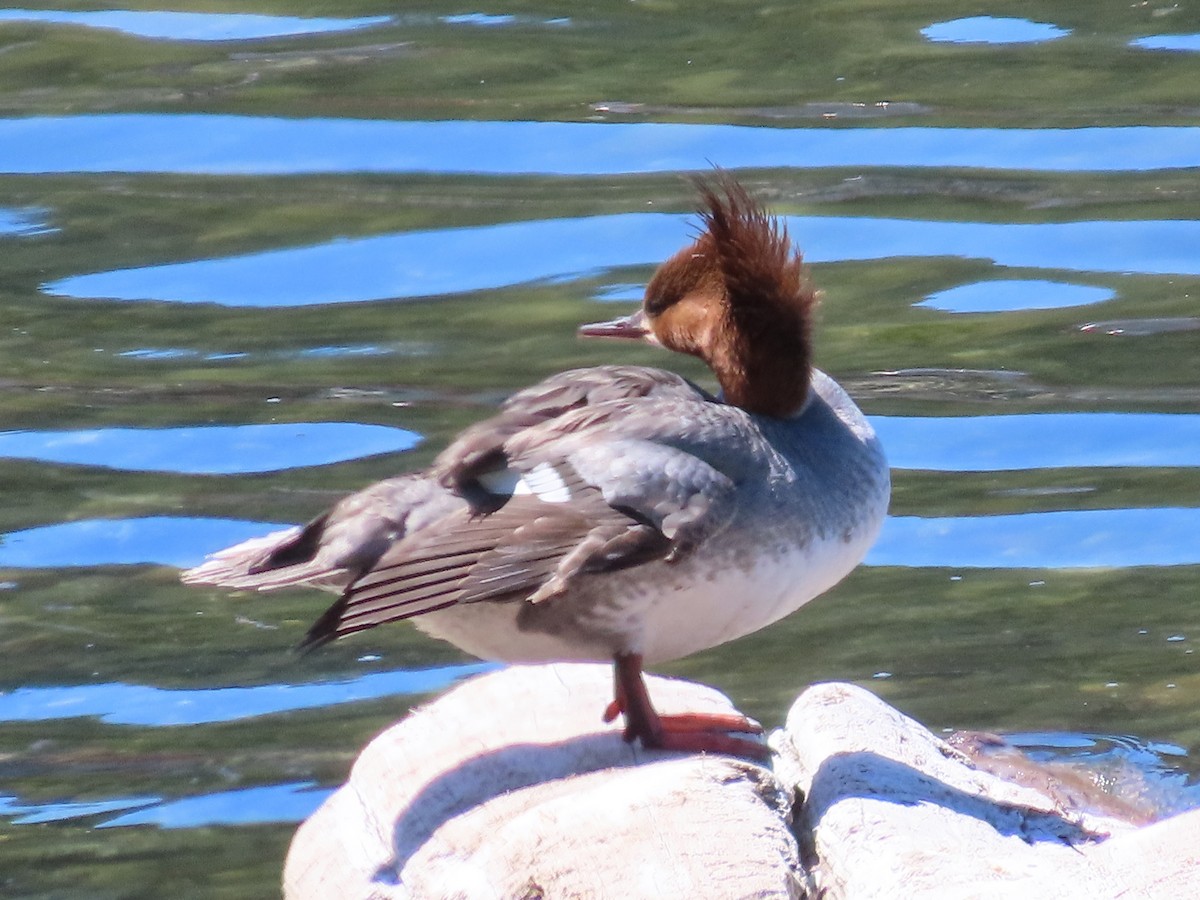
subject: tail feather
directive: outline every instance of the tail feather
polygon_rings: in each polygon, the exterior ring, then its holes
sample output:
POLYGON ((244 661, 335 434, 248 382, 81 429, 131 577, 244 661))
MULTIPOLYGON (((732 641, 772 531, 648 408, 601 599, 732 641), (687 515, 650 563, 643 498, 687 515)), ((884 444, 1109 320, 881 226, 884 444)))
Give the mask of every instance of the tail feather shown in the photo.
POLYGON ((204 585, 246 590, 269 591, 300 585, 339 589, 349 580, 349 573, 319 552, 323 518, 302 527, 292 527, 248 540, 213 554, 202 564, 181 573, 181 579, 185 584, 204 585))

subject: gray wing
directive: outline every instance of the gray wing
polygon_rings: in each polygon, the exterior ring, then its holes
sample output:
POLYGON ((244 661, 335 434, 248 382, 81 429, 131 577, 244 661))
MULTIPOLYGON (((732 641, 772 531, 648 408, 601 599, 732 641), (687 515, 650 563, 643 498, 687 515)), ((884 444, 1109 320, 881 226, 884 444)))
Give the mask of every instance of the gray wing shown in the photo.
POLYGON ((614 510, 595 494, 589 502, 577 500, 569 505, 550 505, 530 496, 514 497, 499 510, 482 518, 459 512, 390 549, 371 570, 352 583, 308 632, 302 646, 309 647, 384 623, 412 617, 457 604, 484 601, 544 601, 565 591, 577 575, 633 565, 666 555, 670 544, 657 530, 614 510))
MULTIPOLYGON (((681 377, 659 369, 628 366, 602 366, 559 373, 512 396, 503 404, 499 413, 465 430, 440 456, 430 472, 407 475, 382 481, 349 496, 304 526, 282 530, 224 549, 181 575, 183 582, 241 589, 270 590, 301 584, 339 590, 372 567, 389 548, 454 512, 468 509, 476 515, 495 511, 508 497, 503 485, 491 485, 496 473, 507 470, 506 442, 515 436, 572 412, 632 398, 709 397, 681 377)), ((445 521, 442 531, 462 528, 461 516, 445 521)), ((511 515, 497 521, 510 522, 511 515)))
POLYGON ((181 578, 187 584, 204 584, 237 589, 270 590, 297 585, 307 585, 339 591, 364 572, 369 570, 391 545, 466 506, 466 502, 423 475, 416 474, 387 479, 349 496, 307 524, 249 540, 213 554, 203 564, 182 573, 181 578))
POLYGON ((634 566, 656 559, 676 559, 729 522, 738 472, 723 460, 705 460, 698 451, 728 430, 739 414, 677 375, 655 369, 609 366, 562 373, 513 396, 495 416, 468 429, 438 457, 430 471, 383 481, 347 498, 307 525, 246 542, 221 552, 183 575, 185 582, 264 590, 301 584, 342 590, 341 596, 310 629, 303 646, 315 646, 342 635, 460 603, 487 601, 551 602, 584 575, 634 566))
POLYGON ((509 455, 505 445, 516 436, 581 410, 612 408, 612 404, 632 400, 681 401, 712 400, 712 396, 680 376, 664 370, 633 366, 598 366, 559 373, 513 395, 502 406, 498 414, 464 430, 438 457, 433 466, 434 475, 444 484, 457 492, 470 495, 475 488, 471 481, 478 476, 503 465, 509 455))
POLYGON ((306 636, 306 645, 316 645, 349 633, 457 604, 484 601, 554 602, 580 577, 639 565, 656 559, 677 560, 701 540, 719 532, 732 518, 736 481, 693 453, 657 440, 664 431, 678 437, 681 421, 695 421, 704 433, 703 421, 728 409, 693 391, 669 399, 633 397, 577 408, 513 435, 496 450, 492 468, 475 465, 471 477, 458 472, 466 493, 485 496, 486 513, 472 506, 392 546, 372 568, 353 583, 306 636))

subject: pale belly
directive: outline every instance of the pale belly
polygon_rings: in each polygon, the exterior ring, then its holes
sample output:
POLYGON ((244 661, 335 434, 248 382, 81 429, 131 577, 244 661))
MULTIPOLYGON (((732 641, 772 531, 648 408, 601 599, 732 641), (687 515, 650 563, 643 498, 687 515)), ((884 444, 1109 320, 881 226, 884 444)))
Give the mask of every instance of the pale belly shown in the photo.
POLYGON ((735 556, 717 559, 701 552, 676 564, 652 563, 632 570, 595 576, 585 590, 545 601, 556 608, 528 609, 528 604, 484 602, 458 606, 423 615, 415 623, 423 630, 481 658, 515 662, 567 660, 604 660, 616 653, 642 653, 647 663, 664 662, 704 650, 759 630, 793 612, 840 581, 858 564, 874 541, 882 521, 882 513, 849 534, 753 552, 751 564, 740 564, 735 556))

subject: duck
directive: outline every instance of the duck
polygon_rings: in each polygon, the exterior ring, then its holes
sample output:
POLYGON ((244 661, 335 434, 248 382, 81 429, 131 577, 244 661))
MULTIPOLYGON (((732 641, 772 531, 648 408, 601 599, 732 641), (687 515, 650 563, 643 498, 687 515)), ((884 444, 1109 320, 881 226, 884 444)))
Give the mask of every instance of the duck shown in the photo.
POLYGON ((763 629, 832 588, 857 566, 878 535, 890 498, 889 468, 878 437, 849 394, 812 363, 812 337, 818 293, 785 227, 732 176, 722 170, 696 180, 699 221, 694 241, 656 268, 638 311, 579 328, 582 336, 641 341, 703 360, 721 389, 717 395, 666 369, 616 364, 566 370, 514 394, 491 416, 467 428, 423 471, 395 476, 351 494, 309 522, 224 549, 181 575, 185 583, 261 592, 304 585, 335 591, 338 599, 311 625, 300 646, 307 650, 392 621, 412 619, 418 628, 482 659, 513 663, 612 661, 614 697, 601 716, 606 723, 624 715, 623 739, 653 749, 739 753, 761 727, 741 714, 687 713, 667 716, 656 711, 643 678, 644 667, 685 657, 763 629))

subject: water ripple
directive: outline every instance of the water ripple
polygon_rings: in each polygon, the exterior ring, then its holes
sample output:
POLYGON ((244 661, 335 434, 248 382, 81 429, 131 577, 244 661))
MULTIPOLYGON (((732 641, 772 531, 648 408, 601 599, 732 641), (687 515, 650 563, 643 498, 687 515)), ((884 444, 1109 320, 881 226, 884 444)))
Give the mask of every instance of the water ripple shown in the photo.
POLYGON ((994 416, 952 417, 871 417, 894 469, 971 472, 1098 467, 1200 467, 1200 415, 1125 413, 1049 413, 994 416))
POLYGON ((1022 568, 1051 569, 1194 565, 1200 564, 1200 544, 1193 538, 1200 530, 1200 508, 1155 508, 1149 509, 1077 510, 970 517, 888 517, 877 542, 868 554, 866 565, 883 566, 962 568, 1022 568))
POLYGON ((297 684, 269 684, 257 686, 192 689, 167 689, 143 685, 113 683, 44 687, 20 687, 0 695, 0 721, 47 721, 91 716, 106 724, 156 727, 189 726, 233 721, 293 711, 318 708, 403 695, 408 696, 437 692, 470 676, 496 668, 496 664, 483 662, 418 670, 399 670, 369 673, 353 679, 297 684))
POLYGON ((1016 44, 1041 43, 1056 40, 1069 35, 1071 31, 1051 24, 1032 21, 1024 18, 988 16, 984 15, 956 19, 933 24, 921 30, 921 34, 930 41, 963 44, 1011 45, 1016 44))
POLYGON ((1139 49, 1184 52, 1200 52, 1200 34, 1168 34, 1148 36, 1131 40, 1130 45, 1139 49))
POLYGON ((1031 279, 997 279, 956 286, 930 295, 915 306, 959 313, 979 313, 1061 308, 1099 303, 1114 299, 1116 293, 1108 288, 1031 279))
POLYGON ((205 556, 231 545, 291 525, 212 518, 153 516, 121 519, 90 519, 36 527, 0 535, 0 567, 19 568, 36 568, 144 564, 155 564, 187 568, 199 564, 205 556))
POLYGON ((0 457, 24 459, 129 470, 174 472, 190 474, 225 474, 254 473, 323 465, 375 455, 410 450, 422 441, 421 435, 407 430, 379 425, 322 422, 164 428, 125 428, 0 432, 0 457))
POLYGON ((333 793, 333 789, 319 788, 312 781, 252 787, 176 799, 145 806, 99 823, 96 828, 154 825, 164 829, 301 822, 307 818, 333 793))
POLYGON ((0 208, 0 235, 9 235, 21 237, 35 236, 54 232, 58 230, 45 224, 40 220, 48 215, 48 211, 43 209, 16 209, 0 208))
POLYGON ((353 30, 388 23, 392 19, 387 16, 351 18, 309 18, 237 13, 208 13, 153 10, 144 11, 127 10, 72 11, 21 9, 0 9, 0 22, 37 22, 68 25, 116 31, 142 38, 189 41, 223 41, 250 40, 353 30))
POLYGON ((905 127, 887 128, 780 128, 674 123, 588 123, 509 121, 397 121, 314 118, 301 119, 195 114, 113 114, 0 119, 0 172, 18 174, 86 172, 187 173, 246 175, 346 172, 399 172, 558 175, 597 175, 704 170, 714 161, 727 168, 878 167, 1017 169, 1031 171, 1140 171, 1200 166, 1200 126, 1150 126, 1031 129, 905 127))
POLYGON ((38 824, 90 817, 116 811, 151 805, 160 801, 157 797, 129 797, 89 801, 62 801, 46 803, 25 803, 12 796, 0 796, 0 816, 11 818, 14 825, 38 824))
POLYGON ((187 828, 217 825, 242 825, 299 822, 306 818, 332 793, 333 789, 317 788, 312 781, 259 786, 168 800, 157 796, 120 797, 104 800, 37 803, 24 802, 15 797, 0 796, 0 816, 10 818, 14 825, 38 824, 93 818, 117 811, 132 810, 95 824, 96 828, 119 827, 137 825, 156 825, 162 828, 187 828))
MULTIPOLYGON (((690 238, 695 224, 690 216, 659 213, 630 213, 570 219, 554 219, 374 236, 216 259, 198 260, 70 276, 42 286, 47 294, 89 299, 152 300, 248 307, 280 307, 434 296, 502 287, 531 282, 587 277, 619 267, 657 264, 690 238)), ((1060 223, 1008 224, 843 217, 787 217, 783 220, 811 263, 903 257, 952 257, 989 260, 999 266, 1094 272, 1200 275, 1200 220, 1087 221, 1060 223)))

